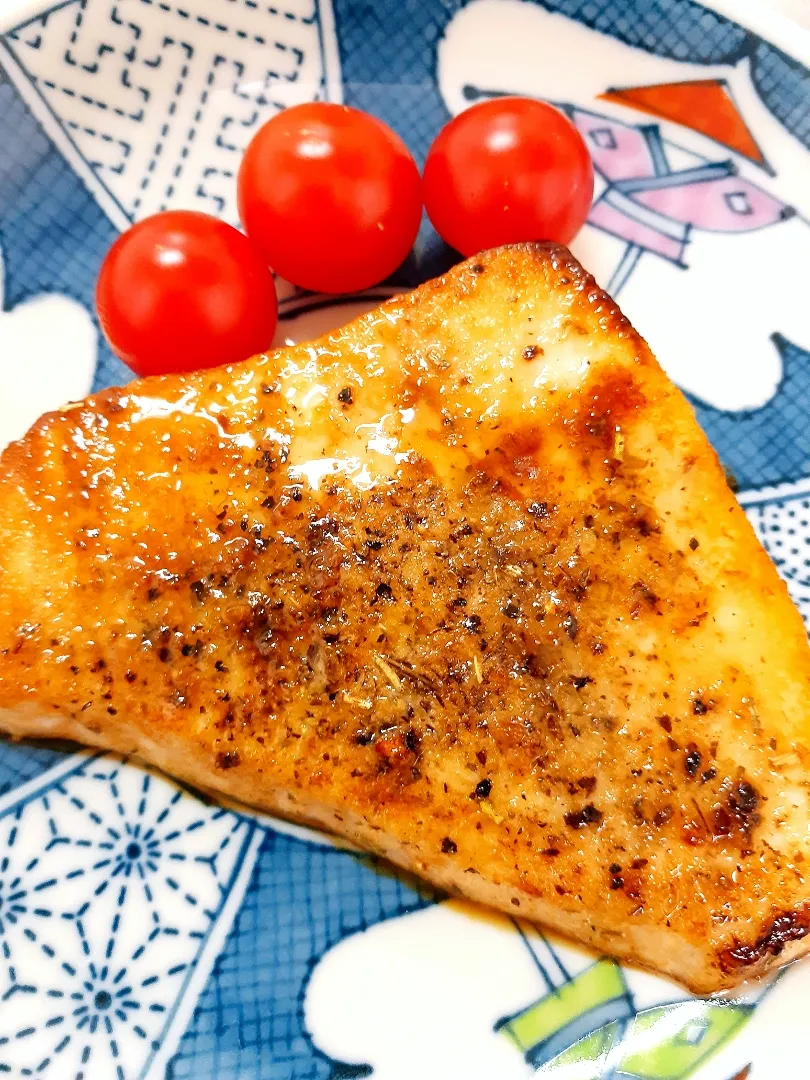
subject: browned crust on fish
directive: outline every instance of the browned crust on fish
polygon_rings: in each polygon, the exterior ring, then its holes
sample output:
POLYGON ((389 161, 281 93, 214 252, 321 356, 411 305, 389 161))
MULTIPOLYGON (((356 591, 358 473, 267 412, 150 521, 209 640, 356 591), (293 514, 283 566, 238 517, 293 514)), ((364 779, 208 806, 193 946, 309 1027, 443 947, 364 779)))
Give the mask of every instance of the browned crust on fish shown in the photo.
POLYGON ((565 249, 536 243, 487 252, 326 338, 219 371, 147 380, 44 417, 2 456, 0 483, 0 727, 17 736, 57 736, 140 756, 186 781, 290 818, 329 829, 454 893, 545 924, 585 944, 670 975, 697 991, 717 990, 805 952, 810 896, 802 870, 808 853, 807 722, 810 657, 802 622, 731 492, 691 410, 616 306, 565 249))

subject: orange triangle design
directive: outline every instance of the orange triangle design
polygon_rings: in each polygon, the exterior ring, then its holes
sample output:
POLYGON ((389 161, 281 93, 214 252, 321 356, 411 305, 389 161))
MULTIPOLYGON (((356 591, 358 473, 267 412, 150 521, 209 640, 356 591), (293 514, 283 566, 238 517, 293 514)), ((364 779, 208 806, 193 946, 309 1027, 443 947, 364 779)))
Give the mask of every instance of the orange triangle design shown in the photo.
POLYGON ((654 116, 675 122, 698 132, 761 165, 765 166, 765 160, 751 132, 737 108, 724 82, 712 79, 623 89, 612 89, 601 95, 602 99, 627 105, 654 116))

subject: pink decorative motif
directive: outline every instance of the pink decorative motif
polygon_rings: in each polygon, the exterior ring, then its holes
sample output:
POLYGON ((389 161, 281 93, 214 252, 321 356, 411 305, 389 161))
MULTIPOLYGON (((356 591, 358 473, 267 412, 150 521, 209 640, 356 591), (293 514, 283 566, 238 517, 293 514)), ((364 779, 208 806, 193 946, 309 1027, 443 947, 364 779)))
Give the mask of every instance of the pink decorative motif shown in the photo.
POLYGON ((727 232, 745 232, 775 224, 788 215, 788 208, 781 202, 750 182, 738 176, 731 175, 682 185, 676 183, 655 189, 636 191, 630 196, 640 204, 667 217, 705 230, 727 232))
POLYGON ((696 166, 673 171, 668 158, 667 145, 657 124, 630 125, 571 105, 565 109, 587 144, 596 170, 607 182, 607 187, 589 212, 588 223, 627 242, 625 254, 608 287, 615 293, 622 288, 645 250, 684 266, 690 228, 733 233, 755 230, 775 224, 792 215, 792 209, 750 181, 737 175, 734 163, 696 158, 696 166))
POLYGON ((602 197, 591 209, 588 219, 589 223, 629 243, 662 256, 674 262, 680 262, 685 248, 685 240, 679 240, 665 234, 651 224, 637 220, 609 203, 606 199, 602 197))
POLYGON ((574 108, 570 114, 570 118, 582 136, 598 172, 608 180, 616 180, 631 177, 646 177, 655 175, 655 168, 650 148, 642 128, 623 124, 600 115, 574 108))

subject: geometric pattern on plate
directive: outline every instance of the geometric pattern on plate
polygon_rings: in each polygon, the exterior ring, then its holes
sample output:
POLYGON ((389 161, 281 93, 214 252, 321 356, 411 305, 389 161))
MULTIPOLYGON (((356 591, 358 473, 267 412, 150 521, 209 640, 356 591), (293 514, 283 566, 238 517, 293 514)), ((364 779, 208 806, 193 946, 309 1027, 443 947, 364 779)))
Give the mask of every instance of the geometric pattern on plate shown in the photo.
POLYGON ((758 537, 776 566, 806 623, 810 623, 810 495, 769 500, 746 508, 746 513, 758 537))
POLYGON ((120 1080, 145 1077, 163 1046, 188 990, 196 997, 208 970, 193 978, 200 960, 222 935, 215 933, 220 919, 229 924, 226 902, 241 868, 254 850, 255 824, 232 811, 203 805, 157 774, 127 766, 115 757, 75 756, 5 799, 0 818, 0 1072, 69 1080, 120 1080))
POLYGON ((326 0, 287 0, 278 8, 269 4, 211 4, 210 0, 190 0, 177 6, 150 0, 137 4, 100 0, 69 0, 10 34, 7 40, 16 57, 85 160, 131 220, 174 205, 206 211, 236 224, 235 176, 243 150, 258 127, 285 106, 332 95, 337 81, 330 35, 321 32, 326 0))

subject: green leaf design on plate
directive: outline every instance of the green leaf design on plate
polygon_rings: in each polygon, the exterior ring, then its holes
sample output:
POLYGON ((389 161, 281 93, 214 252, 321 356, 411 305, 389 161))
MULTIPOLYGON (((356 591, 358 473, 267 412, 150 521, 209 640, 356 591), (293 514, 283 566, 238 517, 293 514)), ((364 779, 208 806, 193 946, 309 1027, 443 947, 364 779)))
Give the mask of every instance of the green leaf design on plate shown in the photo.
POLYGON ((573 1080, 685 1080, 746 1023, 753 1011, 754 1005, 700 1000, 686 1000, 637 1012, 620 966, 611 960, 600 960, 518 1013, 500 1022, 497 1027, 544 1077, 564 1076, 573 1080))

